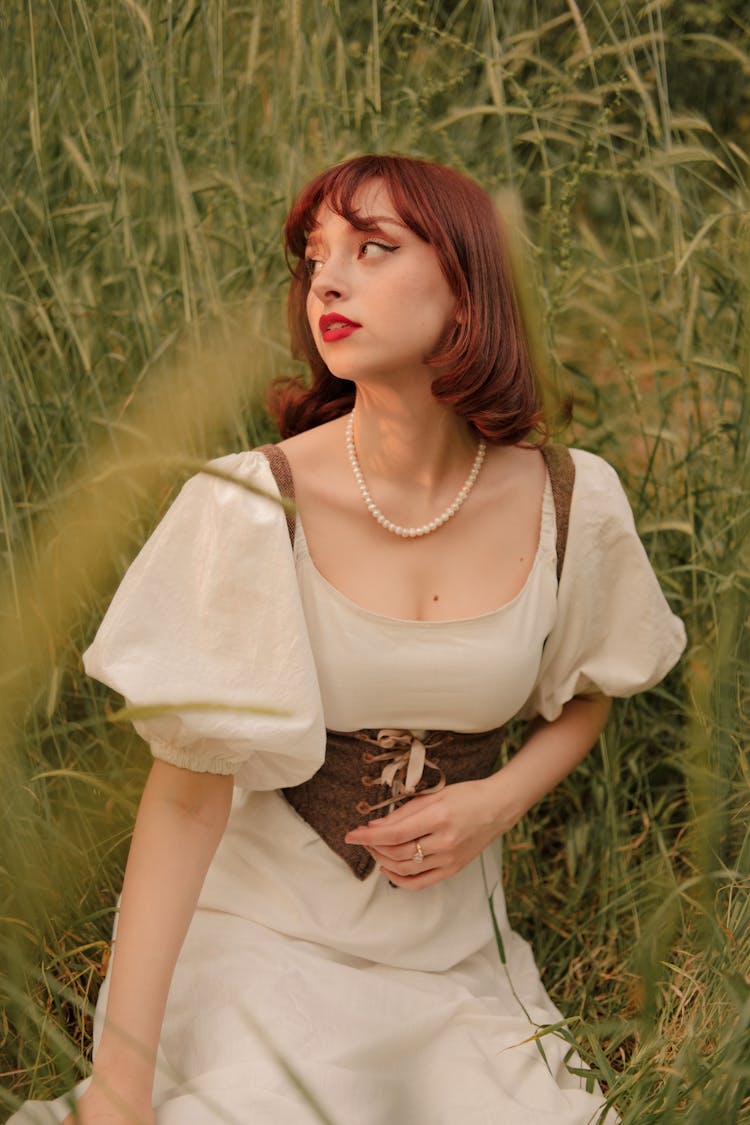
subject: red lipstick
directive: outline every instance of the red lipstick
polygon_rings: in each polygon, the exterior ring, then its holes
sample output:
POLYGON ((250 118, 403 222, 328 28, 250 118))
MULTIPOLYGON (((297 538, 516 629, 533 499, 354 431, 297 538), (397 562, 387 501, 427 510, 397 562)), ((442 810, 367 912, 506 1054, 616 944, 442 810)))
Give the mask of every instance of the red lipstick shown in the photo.
POLYGON ((349 336, 362 325, 338 313, 327 313, 320 317, 319 326, 322 338, 326 342, 334 342, 349 336))

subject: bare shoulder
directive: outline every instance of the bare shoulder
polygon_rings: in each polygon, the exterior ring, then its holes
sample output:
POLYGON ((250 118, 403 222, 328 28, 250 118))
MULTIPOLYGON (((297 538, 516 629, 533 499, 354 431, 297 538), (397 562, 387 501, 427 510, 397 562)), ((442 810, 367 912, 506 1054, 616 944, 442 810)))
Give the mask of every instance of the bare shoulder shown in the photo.
POLYGON ((546 464, 538 447, 519 445, 505 445, 503 446, 492 446, 488 449, 487 462, 487 475, 490 485, 495 489, 507 488, 517 495, 527 491, 534 495, 544 488, 546 476, 546 464))
POLYGON ((306 499, 313 502, 332 497, 341 489, 347 466, 344 435, 346 418, 339 418, 296 435, 281 442, 280 447, 287 456, 295 483, 298 500, 303 506, 306 499))
POLYGON ((321 458, 324 462, 340 445, 343 439, 345 419, 337 419, 315 427, 280 442, 279 446, 287 456, 292 466, 298 465, 302 468, 314 465, 320 468, 321 458))

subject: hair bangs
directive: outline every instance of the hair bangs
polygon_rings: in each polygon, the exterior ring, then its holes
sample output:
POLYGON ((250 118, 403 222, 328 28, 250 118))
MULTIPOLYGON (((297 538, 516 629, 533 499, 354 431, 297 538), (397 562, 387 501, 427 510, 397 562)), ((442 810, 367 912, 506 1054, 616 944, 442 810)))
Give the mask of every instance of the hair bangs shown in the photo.
POLYGON ((423 219, 426 200, 421 200, 423 207, 419 206, 418 197, 422 196, 419 183, 404 184, 403 175, 399 175, 392 158, 372 155, 338 165, 322 173, 306 186, 296 200, 285 225, 285 246, 288 259, 304 259, 306 245, 317 224, 317 216, 320 208, 325 205, 348 222, 354 228, 364 232, 374 229, 375 224, 369 223, 355 201, 361 189, 374 180, 382 180, 397 214, 404 224, 426 242, 432 241, 423 219))

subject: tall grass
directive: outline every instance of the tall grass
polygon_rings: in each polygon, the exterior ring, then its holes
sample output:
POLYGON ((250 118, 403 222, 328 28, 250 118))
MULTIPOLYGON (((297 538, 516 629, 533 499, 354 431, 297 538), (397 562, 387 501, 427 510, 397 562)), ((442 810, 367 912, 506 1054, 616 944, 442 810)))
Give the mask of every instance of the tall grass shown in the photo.
POLYGON ((666 593, 689 627, 690 647, 684 665, 653 693, 618 706, 601 748, 506 841, 507 891, 512 920, 534 943, 546 984, 570 1019, 570 1030, 628 1123, 750 1123, 750 943, 747 722, 748 514, 748 200, 747 29, 730 7, 685 6, 683 16, 664 3, 576 3, 302 2, 9 0, 0 14, 0 80, 4 104, 0 193, 0 520, 5 568, 0 597, 2 800, 2 1062, 6 1101, 61 1091, 84 1070, 90 1010, 105 965, 112 910, 147 754, 128 730, 107 723, 105 694, 81 674, 80 652, 128 559, 178 482, 203 458, 267 436, 256 392, 266 377, 289 366, 280 311, 285 279, 278 232, 293 191, 312 171, 358 150, 397 150, 453 163, 496 191, 508 219, 552 415, 560 435, 603 454, 620 470, 666 593), (689 104, 684 68, 701 65, 707 104, 689 104))

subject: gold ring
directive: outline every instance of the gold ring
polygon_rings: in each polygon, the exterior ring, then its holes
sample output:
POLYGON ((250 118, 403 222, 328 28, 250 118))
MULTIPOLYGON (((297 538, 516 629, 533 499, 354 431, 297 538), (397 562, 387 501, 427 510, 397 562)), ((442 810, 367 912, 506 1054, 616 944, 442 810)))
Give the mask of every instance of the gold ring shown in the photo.
POLYGON ((415 847, 416 849, 414 855, 412 856, 412 860, 414 863, 421 864, 425 857, 423 852, 419 841, 415 841, 415 847))

